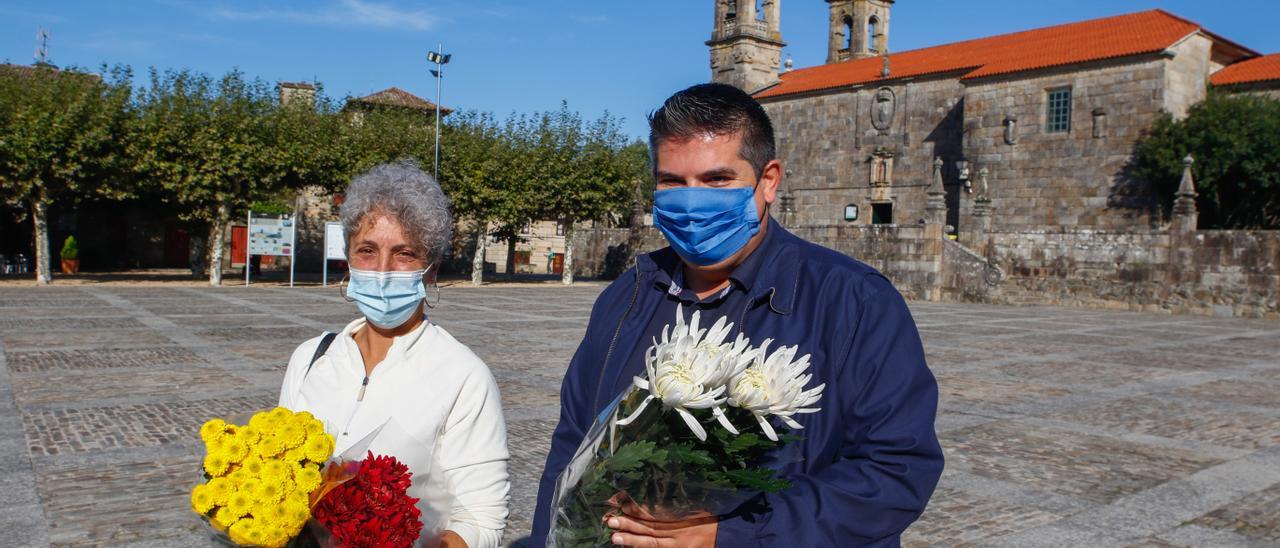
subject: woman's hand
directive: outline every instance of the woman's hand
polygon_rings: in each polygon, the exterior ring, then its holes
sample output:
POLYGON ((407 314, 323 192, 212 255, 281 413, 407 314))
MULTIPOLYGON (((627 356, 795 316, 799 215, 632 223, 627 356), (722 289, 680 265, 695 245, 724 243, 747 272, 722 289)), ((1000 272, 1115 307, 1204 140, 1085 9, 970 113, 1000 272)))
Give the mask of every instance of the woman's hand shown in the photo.
POLYGON ((439 546, 442 548, 468 548, 467 544, 459 535, 452 531, 446 530, 443 534, 439 546))

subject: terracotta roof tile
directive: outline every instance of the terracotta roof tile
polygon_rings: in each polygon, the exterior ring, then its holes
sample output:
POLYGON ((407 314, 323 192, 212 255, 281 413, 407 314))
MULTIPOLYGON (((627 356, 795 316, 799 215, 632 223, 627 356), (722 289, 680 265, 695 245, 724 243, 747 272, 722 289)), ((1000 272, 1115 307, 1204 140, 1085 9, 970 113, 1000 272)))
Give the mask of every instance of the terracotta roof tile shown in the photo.
MULTIPOLYGON (((427 111, 434 111, 436 107, 435 103, 421 98, 397 87, 393 87, 362 97, 353 99, 352 102, 389 106, 404 107, 427 111)), ((440 108, 442 114, 449 114, 453 110, 442 106, 440 108)))
MULTIPOLYGON (((898 53, 890 54, 891 78, 898 78, 963 71, 962 79, 984 77, 1162 51, 1200 29, 1198 25, 1159 9, 965 41, 898 53)), ((758 99, 880 81, 883 57, 873 57, 796 70, 782 74, 780 83, 756 94, 758 99)))
POLYGON ((1221 86, 1271 81, 1280 81, 1280 54, 1272 54, 1230 64, 1213 75, 1210 80, 1213 85, 1221 86))

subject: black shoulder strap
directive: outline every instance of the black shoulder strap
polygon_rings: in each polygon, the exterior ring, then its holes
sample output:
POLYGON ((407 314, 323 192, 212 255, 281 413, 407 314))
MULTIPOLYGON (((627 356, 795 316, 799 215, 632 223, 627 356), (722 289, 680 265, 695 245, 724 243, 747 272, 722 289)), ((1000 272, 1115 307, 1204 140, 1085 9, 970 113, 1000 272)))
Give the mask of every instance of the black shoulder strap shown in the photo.
POLYGON ((311 368, 318 359, 325 354, 327 350, 335 339, 337 334, 332 332, 326 332, 323 336, 315 352, 312 357, 307 369, 306 373, 304 373, 304 379, 308 375, 311 368))

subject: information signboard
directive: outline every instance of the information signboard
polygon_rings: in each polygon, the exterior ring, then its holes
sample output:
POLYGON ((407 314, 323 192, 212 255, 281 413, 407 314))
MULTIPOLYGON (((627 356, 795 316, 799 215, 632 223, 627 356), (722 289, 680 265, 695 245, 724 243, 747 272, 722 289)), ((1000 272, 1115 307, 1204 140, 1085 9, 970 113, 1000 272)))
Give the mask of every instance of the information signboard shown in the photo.
MULTIPOLYGON (((290 258, 290 288, 294 282, 294 262, 296 228, 293 214, 278 215, 262 214, 256 215, 250 210, 247 220, 247 247, 246 262, 254 255, 286 256, 290 258)), ((246 285, 250 285, 250 273, 252 269, 247 263, 245 270, 246 285)))
POLYGON ((326 222, 325 226, 324 247, 324 265, 322 271, 322 286, 327 286, 328 274, 327 275, 328 262, 331 260, 346 260, 345 249, 346 242, 343 227, 340 222, 326 222))

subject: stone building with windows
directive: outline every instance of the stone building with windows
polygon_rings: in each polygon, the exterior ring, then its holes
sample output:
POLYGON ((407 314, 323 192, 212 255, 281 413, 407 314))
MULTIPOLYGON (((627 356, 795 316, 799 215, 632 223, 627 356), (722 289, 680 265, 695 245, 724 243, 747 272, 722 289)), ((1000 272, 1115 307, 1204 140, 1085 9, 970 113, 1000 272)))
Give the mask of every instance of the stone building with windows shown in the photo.
POLYGON ((985 231, 1053 227, 1120 229, 1161 225, 1167 209, 1140 182, 1128 180, 1125 169, 1135 144, 1163 110, 1181 117, 1214 86, 1276 94, 1280 86, 1280 63, 1169 12, 1153 10, 899 52, 889 52, 891 0, 827 0, 830 10, 827 62, 820 66, 780 71, 779 1, 756 1, 717 0, 710 50, 713 81, 733 84, 753 93, 771 115, 786 173, 778 216, 793 226, 916 224, 926 216, 928 190, 939 178, 945 193, 945 230, 963 240, 985 231))

